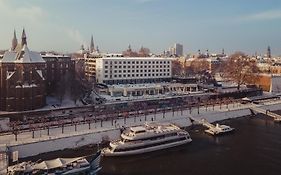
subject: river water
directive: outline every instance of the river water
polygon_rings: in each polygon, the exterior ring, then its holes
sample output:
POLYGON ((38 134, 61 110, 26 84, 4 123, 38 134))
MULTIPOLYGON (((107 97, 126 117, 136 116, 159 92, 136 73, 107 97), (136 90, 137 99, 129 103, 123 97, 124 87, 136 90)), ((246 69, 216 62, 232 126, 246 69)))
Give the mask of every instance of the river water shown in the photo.
POLYGON ((188 175, 238 175, 242 174, 251 175, 281 175, 281 124, 275 123, 269 118, 260 115, 256 117, 246 117, 222 121, 221 123, 232 126, 236 129, 234 133, 217 137, 210 136, 204 133, 204 128, 198 126, 186 128, 193 140, 192 143, 179 147, 136 156, 113 158, 104 157, 102 160, 102 169, 99 175, 188 175))

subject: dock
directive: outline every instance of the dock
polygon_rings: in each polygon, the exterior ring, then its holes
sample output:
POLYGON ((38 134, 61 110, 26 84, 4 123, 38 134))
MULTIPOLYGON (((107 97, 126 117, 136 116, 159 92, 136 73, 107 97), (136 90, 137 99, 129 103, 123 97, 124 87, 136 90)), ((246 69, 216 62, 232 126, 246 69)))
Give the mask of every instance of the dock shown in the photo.
POLYGON ((201 120, 193 118, 194 117, 190 117, 191 122, 193 123, 195 121, 199 124, 200 124, 208 128, 205 132, 210 134, 213 135, 219 135, 223 134, 228 133, 234 130, 234 128, 232 128, 229 126, 225 125, 221 125, 217 123, 218 124, 214 125, 210 123, 205 119, 201 119, 201 120))
POLYGON ((281 122, 281 115, 274 113, 268 110, 256 107, 253 107, 249 108, 253 114, 254 112, 258 113, 261 113, 270 117, 274 119, 275 122, 281 122))

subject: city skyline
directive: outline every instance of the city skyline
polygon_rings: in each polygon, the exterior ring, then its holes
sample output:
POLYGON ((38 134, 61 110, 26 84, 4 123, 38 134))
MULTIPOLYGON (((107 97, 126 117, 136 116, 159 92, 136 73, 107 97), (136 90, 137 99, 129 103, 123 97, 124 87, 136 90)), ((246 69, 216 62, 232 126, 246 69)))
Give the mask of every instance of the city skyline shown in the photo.
POLYGON ((1 26, 0 33, 0 50, 10 48, 14 29, 16 29, 18 38, 23 27, 26 28, 27 36, 31 47, 38 51, 47 50, 51 50, 63 52, 74 52, 79 50, 81 43, 89 47, 91 35, 93 35, 95 43, 103 52, 120 52, 126 49, 130 43, 134 50, 138 50, 142 46, 150 48, 153 53, 160 53, 174 43, 180 43, 184 45, 184 53, 195 53, 199 48, 203 51, 208 49, 211 52, 220 52, 223 48, 229 53, 239 50, 252 54, 256 52, 260 54, 265 54, 268 46, 271 46, 273 55, 281 55, 281 50, 279 33, 281 26, 278 22, 281 18, 281 2, 274 0, 265 1, 261 0, 251 0, 244 2, 243 0, 231 1, 226 2, 221 0, 216 0, 211 3, 206 0, 201 0, 197 1, 193 0, 187 2, 182 0, 171 1, 165 0, 121 0, 91 1, 87 0, 82 2, 75 0, 45 1, 25 0, 27 1, 11 0, 0 0, 0 20, 5 21, 5 25, 1 26))

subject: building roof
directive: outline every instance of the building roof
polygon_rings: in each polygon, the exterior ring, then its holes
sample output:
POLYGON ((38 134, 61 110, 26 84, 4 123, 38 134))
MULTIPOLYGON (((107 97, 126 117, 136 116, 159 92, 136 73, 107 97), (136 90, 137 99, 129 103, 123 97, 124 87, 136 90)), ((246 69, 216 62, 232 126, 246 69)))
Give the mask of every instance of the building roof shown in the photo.
POLYGON ((108 60, 115 60, 113 59, 120 60, 172 60, 172 58, 155 57, 154 57, 104 57, 99 59, 108 60))
POLYGON ((5 52, 5 53, 2 60, 0 62, 5 63, 45 63, 45 61, 41 56, 39 53, 31 51, 28 49, 27 45, 24 45, 21 50, 17 52, 13 51, 9 51, 5 52))

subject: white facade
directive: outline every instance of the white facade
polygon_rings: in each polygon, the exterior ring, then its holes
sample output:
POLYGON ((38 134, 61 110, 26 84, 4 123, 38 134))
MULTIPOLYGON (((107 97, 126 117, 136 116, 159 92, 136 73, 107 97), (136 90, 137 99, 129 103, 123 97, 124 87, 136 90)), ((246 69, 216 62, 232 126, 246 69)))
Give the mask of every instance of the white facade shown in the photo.
POLYGON ((183 45, 177 43, 174 45, 175 51, 175 55, 179 56, 183 56, 183 45))
POLYGON ((172 60, 168 58, 140 57, 107 57, 105 58, 101 58, 96 60, 96 75, 97 75, 96 79, 98 83, 113 84, 141 83, 146 83, 157 82, 168 81, 172 76, 171 62, 172 60))

